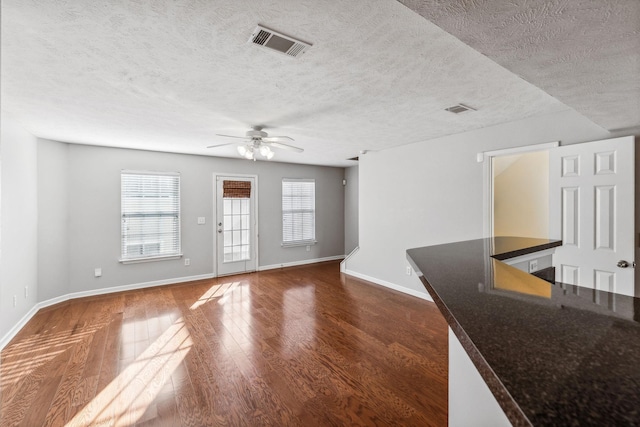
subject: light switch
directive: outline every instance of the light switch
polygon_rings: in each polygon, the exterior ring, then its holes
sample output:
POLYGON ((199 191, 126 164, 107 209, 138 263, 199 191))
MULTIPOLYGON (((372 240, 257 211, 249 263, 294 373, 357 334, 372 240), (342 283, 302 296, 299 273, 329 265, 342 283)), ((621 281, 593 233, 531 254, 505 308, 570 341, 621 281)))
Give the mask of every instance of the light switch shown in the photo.
POLYGON ((205 222, 205 217, 198 217, 197 219, 197 223, 198 225, 202 225, 205 224, 206 220, 205 222))
POLYGON ((94 276, 97 277, 101 277, 102 275, 102 269, 100 268, 95 268, 94 272, 94 276))

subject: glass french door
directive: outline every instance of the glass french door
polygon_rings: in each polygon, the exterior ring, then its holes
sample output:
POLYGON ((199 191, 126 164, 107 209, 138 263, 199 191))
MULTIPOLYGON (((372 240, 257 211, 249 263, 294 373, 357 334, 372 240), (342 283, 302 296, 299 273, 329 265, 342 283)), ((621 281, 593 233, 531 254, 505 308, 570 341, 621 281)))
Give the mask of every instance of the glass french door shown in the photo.
POLYGON ((254 177, 230 176, 221 176, 216 176, 216 249, 217 275, 220 276, 255 271, 256 267, 257 245, 255 182, 254 177))

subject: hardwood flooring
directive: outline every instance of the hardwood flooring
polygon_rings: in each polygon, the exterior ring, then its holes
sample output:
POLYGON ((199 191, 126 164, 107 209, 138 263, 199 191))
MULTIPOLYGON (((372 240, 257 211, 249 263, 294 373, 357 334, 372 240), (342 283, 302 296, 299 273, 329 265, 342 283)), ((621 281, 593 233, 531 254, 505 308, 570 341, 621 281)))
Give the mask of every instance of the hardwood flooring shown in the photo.
POLYGON ((74 300, 40 310, 2 352, 0 370, 0 426, 52 426, 207 426, 211 425, 248 426, 346 426, 359 425, 446 426, 447 420, 447 325, 434 304, 340 274, 337 262, 233 276, 74 300))

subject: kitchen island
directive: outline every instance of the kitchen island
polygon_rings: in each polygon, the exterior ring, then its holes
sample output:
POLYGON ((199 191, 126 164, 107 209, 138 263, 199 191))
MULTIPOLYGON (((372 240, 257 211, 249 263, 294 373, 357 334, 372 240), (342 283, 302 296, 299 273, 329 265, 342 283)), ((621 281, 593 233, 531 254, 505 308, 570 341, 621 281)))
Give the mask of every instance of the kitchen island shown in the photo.
MULTIPOLYGON (((450 327, 450 337, 461 345, 511 425, 640 425, 640 299, 577 286, 547 282, 501 261, 561 245, 560 241, 511 237, 498 237, 491 239, 479 239, 407 250, 407 258, 446 319, 450 327)), ((460 407, 450 404, 450 418, 460 407)))

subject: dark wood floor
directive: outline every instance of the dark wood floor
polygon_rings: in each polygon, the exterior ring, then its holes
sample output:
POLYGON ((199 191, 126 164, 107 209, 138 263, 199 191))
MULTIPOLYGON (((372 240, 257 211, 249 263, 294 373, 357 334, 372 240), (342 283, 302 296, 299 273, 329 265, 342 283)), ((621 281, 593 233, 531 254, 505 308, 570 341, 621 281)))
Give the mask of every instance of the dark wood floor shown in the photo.
POLYGON ((241 425, 312 426, 391 425, 444 426, 447 422, 447 325, 434 304, 339 274, 339 265, 334 262, 187 283, 75 300, 41 310, 3 350, 0 371, 0 426, 80 425, 163 425, 168 426, 241 425))

